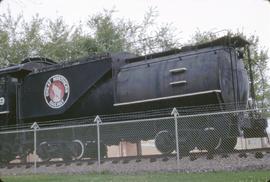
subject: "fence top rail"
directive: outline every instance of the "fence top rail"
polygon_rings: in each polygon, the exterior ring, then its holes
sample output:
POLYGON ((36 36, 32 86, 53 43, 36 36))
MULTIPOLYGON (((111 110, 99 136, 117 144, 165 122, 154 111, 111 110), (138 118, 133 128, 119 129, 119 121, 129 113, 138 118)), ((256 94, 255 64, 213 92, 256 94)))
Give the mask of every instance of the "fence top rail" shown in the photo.
MULTIPOLYGON (((209 116, 219 115, 226 114, 234 114, 247 112, 264 111, 264 110, 269 111, 270 109, 270 108, 257 108, 255 109, 241 110, 225 111, 213 112, 207 113, 203 113, 187 115, 179 115, 178 114, 177 119, 194 117, 209 116)), ((151 118, 147 119, 139 119, 129 120, 110 122, 103 122, 99 123, 100 126, 111 125, 124 124, 140 122, 148 122, 162 120, 169 120, 174 118, 174 116, 170 116, 168 117, 151 118)), ((67 125, 63 126, 47 127, 41 127, 35 131, 45 131, 50 130, 67 129, 73 128, 88 127, 95 127, 98 125, 95 123, 89 123, 91 124, 87 124, 67 125)), ((27 132, 32 132, 35 130, 33 129, 18 129, 16 130, 12 130, 4 131, 0 132, 0 135, 3 134, 22 133, 27 132)), ((102 122, 102 118, 101 116, 101 120, 102 122)))
MULTIPOLYGON (((37 131, 41 131, 54 130, 63 129, 76 128, 85 127, 89 127, 93 126, 92 127, 96 126, 96 124, 83 124, 79 125, 75 125, 63 126, 49 127, 45 127, 37 129, 35 130, 37 131)), ((36 129, 19 129, 17 130, 12 130, 4 131, 0 132, 0 135, 3 134, 21 133, 32 132, 36 129)))
POLYGON ((51 130, 66 129, 74 128, 89 127, 95 127, 96 125, 97 124, 92 124, 93 123, 89 124, 85 124, 73 125, 63 126, 49 127, 44 127, 37 130, 39 131, 51 130))
MULTIPOLYGON (((227 111, 223 111, 207 113, 192 114, 188 115, 178 115, 177 117, 178 119, 192 117, 210 116, 214 115, 229 114, 236 113, 251 112, 265 110, 269 110, 270 108, 257 108, 257 109, 239 110, 227 111)), ((162 120, 173 119, 174 117, 175 116, 172 116, 168 117, 162 117, 158 118, 144 119, 130 120, 126 121, 110 122, 103 122, 98 125, 111 125, 118 124, 129 123, 142 122, 146 122, 158 120, 162 120)), ((102 118, 101 119, 102 121, 102 118)))
POLYGON ((12 130, 2 131, 1 130, 0 135, 7 134, 14 134, 21 133, 34 132, 34 130, 32 129, 19 129, 17 130, 12 130))
MULTIPOLYGON (((157 109, 144 111, 140 111, 124 113, 118 113, 107 115, 99 115, 102 119, 102 121, 111 122, 115 122, 120 121, 120 117, 122 121, 125 120, 130 120, 147 119, 155 117, 165 117, 170 116, 170 115, 172 108, 164 108, 162 109, 157 109)), ((246 103, 224 103, 222 104, 213 104, 205 105, 191 106, 177 107, 178 111, 181 115, 188 115, 197 113, 215 112, 220 111, 221 108, 225 109, 226 111, 231 110, 237 108, 244 108, 246 107, 246 103)), ((51 120, 40 122, 39 121, 39 126, 42 127, 51 127, 67 125, 89 124, 89 121, 94 121, 95 116, 88 116, 86 117, 72 118, 68 119, 58 120, 51 120)), ((4 127, 2 131, 7 130, 18 130, 18 126, 16 125, 10 125, 5 128, 4 127)), ((20 124, 19 128, 22 129, 28 129, 30 124, 28 123, 23 123, 25 124, 20 124)))
POLYGON ((177 116, 177 118, 182 118, 193 117, 208 116, 217 115, 226 114, 230 114, 235 113, 233 114, 239 113, 250 112, 261 111, 265 110, 269 111, 270 108, 258 108, 254 109, 240 110, 221 111, 219 112, 206 113, 202 113, 189 115, 185 115, 181 116, 182 115, 177 116))

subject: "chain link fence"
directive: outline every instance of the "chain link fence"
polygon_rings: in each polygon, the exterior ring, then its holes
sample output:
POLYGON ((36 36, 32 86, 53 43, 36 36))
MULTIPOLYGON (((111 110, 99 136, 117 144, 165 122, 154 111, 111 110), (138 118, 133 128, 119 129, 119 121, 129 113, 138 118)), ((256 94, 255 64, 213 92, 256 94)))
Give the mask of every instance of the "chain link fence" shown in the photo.
MULTIPOLYGON (((37 173, 48 172, 48 166, 53 165, 52 169, 55 173, 70 172, 100 172, 104 171, 121 172, 152 171, 188 171, 196 168, 201 165, 208 169, 213 168, 213 164, 208 161, 202 161, 194 162, 192 165, 188 162, 201 157, 205 159, 211 159, 217 155, 227 155, 233 153, 242 154, 246 154, 249 150, 260 151, 261 156, 256 157, 261 158, 264 154, 269 157, 265 160, 246 160, 252 163, 255 161, 256 165, 263 165, 268 162, 269 166, 270 157, 267 152, 270 147, 269 142, 269 130, 266 119, 269 114, 269 109, 264 108, 260 109, 242 110, 226 106, 226 109, 220 110, 220 106, 209 106, 202 108, 197 107, 189 108, 178 108, 118 115, 100 116, 69 121, 70 126, 65 123, 60 121, 49 123, 35 123, 27 129, 8 130, 0 132, 0 161, 2 164, 1 172, 5 172, 13 170, 6 166, 13 164, 22 164, 29 165, 23 170, 18 170, 22 173, 37 173)), ((222 168, 217 159, 215 168, 222 168)), ((234 166, 228 161, 236 159, 229 159, 222 163, 228 162, 228 166, 234 166)))

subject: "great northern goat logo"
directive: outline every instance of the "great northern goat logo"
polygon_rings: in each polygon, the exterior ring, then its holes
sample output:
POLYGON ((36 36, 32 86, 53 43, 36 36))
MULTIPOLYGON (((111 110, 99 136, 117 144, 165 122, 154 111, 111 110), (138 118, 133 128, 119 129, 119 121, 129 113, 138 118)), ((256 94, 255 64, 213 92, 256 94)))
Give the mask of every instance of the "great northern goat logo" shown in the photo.
POLYGON ((67 101, 69 97, 70 89, 68 81, 64 76, 60 75, 54 75, 48 79, 45 85, 44 92, 44 97, 46 102, 50 107, 55 109, 57 108, 61 108, 67 101))

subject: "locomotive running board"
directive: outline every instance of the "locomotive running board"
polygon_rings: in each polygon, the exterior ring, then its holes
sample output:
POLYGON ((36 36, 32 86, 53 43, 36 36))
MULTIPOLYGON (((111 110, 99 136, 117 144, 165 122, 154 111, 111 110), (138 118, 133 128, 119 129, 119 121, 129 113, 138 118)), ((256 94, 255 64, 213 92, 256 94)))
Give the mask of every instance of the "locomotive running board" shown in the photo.
POLYGON ((139 104, 149 102, 161 101, 164 100, 173 99, 185 97, 191 96, 202 95, 212 93, 221 93, 221 90, 208 90, 210 91, 206 91, 191 93, 187 94, 177 95, 172 96, 162 97, 151 99, 141 100, 129 102, 117 103, 113 105, 115 106, 122 106, 135 104, 139 104))

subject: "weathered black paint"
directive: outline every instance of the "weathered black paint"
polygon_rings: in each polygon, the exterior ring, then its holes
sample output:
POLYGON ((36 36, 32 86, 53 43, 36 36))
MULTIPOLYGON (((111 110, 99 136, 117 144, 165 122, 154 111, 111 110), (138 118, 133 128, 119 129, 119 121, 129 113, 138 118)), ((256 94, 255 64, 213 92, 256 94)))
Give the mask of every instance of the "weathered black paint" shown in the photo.
POLYGON ((124 111, 135 111, 139 110, 161 108, 173 106, 186 106, 210 104, 215 104, 219 102, 218 97, 220 97, 221 101, 227 103, 236 102, 243 103, 247 101, 248 91, 248 82, 246 73, 240 60, 238 60, 233 49, 225 47, 213 47, 187 52, 163 56, 143 61, 126 64, 120 68, 114 80, 112 74, 112 67, 113 61, 110 57, 99 60, 86 62, 53 68, 36 73, 29 74, 23 80, 21 88, 20 113, 21 119, 26 121, 56 119, 71 118, 101 114, 107 114, 124 111), (63 107, 55 109, 48 106, 44 98, 44 92, 45 84, 50 77, 57 74, 62 75, 69 81, 70 89, 70 95, 68 101, 63 107), (221 90, 221 93, 209 93, 183 97, 176 99, 166 99, 162 101, 149 102, 138 104, 134 104, 123 106, 114 106, 114 104, 121 103, 166 97, 170 96, 190 94, 203 92, 213 90, 221 90), (172 73, 169 71, 176 68, 185 68, 186 71, 179 73, 172 73), (181 81, 185 79, 186 83, 179 85, 170 85, 171 82, 181 81), (237 76, 232 77, 232 73, 237 76), (233 55, 231 60, 230 54, 233 55), (115 87, 115 94, 113 87, 115 87))
POLYGON ((39 118, 55 116, 61 117, 67 111, 90 89, 95 85, 97 81, 101 79, 107 72, 111 70, 111 59, 101 59, 103 60, 85 62, 80 64, 70 65, 63 67, 53 69, 46 71, 31 74, 25 77, 22 86, 21 91, 22 95, 21 100, 21 119, 27 120, 33 118, 39 118), (48 106, 44 98, 44 91, 45 85, 48 79, 54 75, 61 75, 65 77, 68 81, 70 86, 70 94, 69 98, 66 103, 60 108, 54 109, 48 106))
POLYGON ((215 46, 203 46, 200 49, 187 47, 182 50, 175 50, 157 54, 137 58, 130 54, 126 53, 108 55, 101 57, 91 58, 87 58, 68 64, 52 64, 51 60, 49 65, 41 64, 37 60, 30 62, 25 62, 21 66, 17 66, 3 69, 1 73, 13 77, 19 73, 29 73, 18 78, 18 83, 13 83, 17 89, 17 110, 15 115, 14 109, 10 111, 21 121, 28 122, 56 119, 73 118, 101 114, 109 114, 119 112, 138 111, 176 106, 190 106, 223 103, 247 103, 248 93, 248 77, 242 61, 238 59, 237 54, 234 48, 218 44, 215 46), (53 108, 49 107, 44 98, 44 90, 47 80, 54 75, 62 75, 68 80, 70 87, 70 93, 69 98, 65 104, 59 108, 53 108), (144 100, 163 98, 174 96, 188 95, 183 97, 146 102, 144 100), (184 68, 183 72, 172 73, 170 70, 184 68), (186 81, 186 83, 173 85, 169 84, 178 81, 186 81), (128 102, 140 101, 142 103, 128 104, 128 102), (114 106, 121 103, 127 103, 126 105, 114 106), (213 90, 214 92, 204 93, 213 90))

